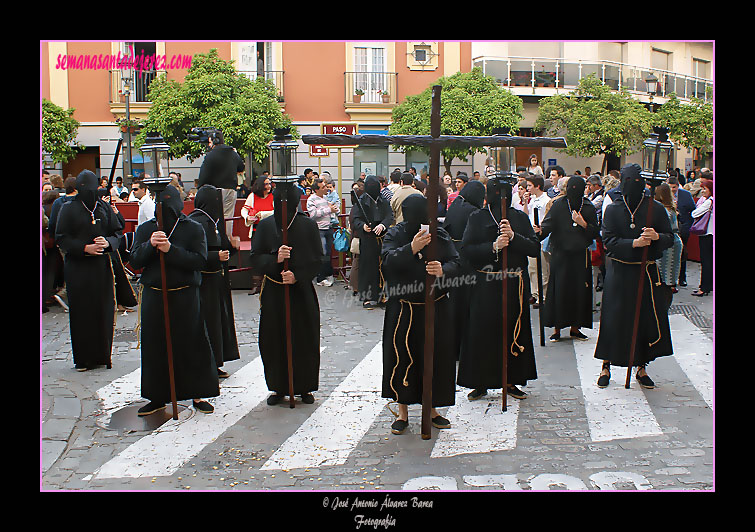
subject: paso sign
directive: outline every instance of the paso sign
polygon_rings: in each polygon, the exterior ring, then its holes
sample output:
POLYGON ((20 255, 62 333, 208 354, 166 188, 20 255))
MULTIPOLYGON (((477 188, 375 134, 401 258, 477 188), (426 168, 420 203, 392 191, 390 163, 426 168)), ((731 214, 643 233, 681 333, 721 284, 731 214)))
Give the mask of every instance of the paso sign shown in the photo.
MULTIPOLYGON (((321 123, 321 134, 326 135, 359 135, 358 124, 354 123, 321 123)), ((330 145, 330 146, 340 148, 355 147, 357 146, 330 145)), ((321 145, 326 147, 329 145, 321 145)))
POLYGON ((321 145, 309 145, 309 155, 312 157, 325 157, 329 156, 329 149, 321 145))

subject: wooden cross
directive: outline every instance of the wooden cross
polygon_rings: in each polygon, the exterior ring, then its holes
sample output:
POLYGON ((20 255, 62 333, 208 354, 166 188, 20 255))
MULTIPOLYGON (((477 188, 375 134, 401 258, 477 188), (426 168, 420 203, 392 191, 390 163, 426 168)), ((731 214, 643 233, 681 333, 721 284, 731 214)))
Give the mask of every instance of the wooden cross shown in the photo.
MULTIPOLYGON (((463 136, 441 135, 441 86, 436 84, 432 88, 431 135, 302 135, 302 141, 306 144, 317 144, 351 146, 355 145, 388 146, 393 145, 429 148, 430 154, 427 195, 431 240, 425 255, 428 261, 437 261, 437 215, 436 217, 439 192, 440 151, 444 148, 485 147, 545 147, 566 148, 565 138, 500 136, 463 136)), ((422 439, 429 439, 431 422, 433 358, 434 344, 434 300, 432 275, 427 274, 425 286, 425 339, 421 431, 422 439)), ((504 345, 503 352, 506 357, 508 346, 504 345)), ((505 398, 506 389, 503 393, 505 398)))

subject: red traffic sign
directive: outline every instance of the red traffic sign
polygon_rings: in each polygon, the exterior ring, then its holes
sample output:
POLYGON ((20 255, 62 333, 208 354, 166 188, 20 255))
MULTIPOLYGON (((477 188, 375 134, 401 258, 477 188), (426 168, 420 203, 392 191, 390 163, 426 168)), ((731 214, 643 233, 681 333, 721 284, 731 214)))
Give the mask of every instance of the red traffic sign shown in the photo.
POLYGON ((309 155, 312 157, 325 157, 329 156, 329 149, 321 145, 309 145, 309 155))
MULTIPOLYGON (((321 134, 326 135, 335 135, 339 134, 346 135, 355 135, 359 134, 358 129, 358 124, 354 123, 323 123, 321 126, 321 134)), ((331 145, 322 145, 324 146, 328 146, 340 148, 351 147, 357 147, 355 146, 331 145)))

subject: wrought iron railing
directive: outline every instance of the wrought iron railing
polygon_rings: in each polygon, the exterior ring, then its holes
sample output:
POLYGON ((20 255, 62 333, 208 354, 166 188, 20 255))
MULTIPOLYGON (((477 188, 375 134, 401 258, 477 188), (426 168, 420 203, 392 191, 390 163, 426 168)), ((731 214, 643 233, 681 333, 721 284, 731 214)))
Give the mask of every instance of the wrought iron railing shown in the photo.
POLYGON ((345 103, 351 104, 358 103, 386 103, 393 104, 397 103, 397 73, 393 72, 344 72, 345 92, 345 103), (359 92, 363 94, 356 94, 359 92))
MULTIPOLYGON (((149 88, 152 82, 161 74, 166 74, 166 70, 132 70, 130 73, 131 79, 130 102, 149 102, 149 88)), ((124 72, 121 70, 110 70, 109 83, 110 103, 125 103, 125 97, 124 72)))
POLYGON ((577 87, 580 80, 592 73, 605 84, 615 90, 624 87, 629 91, 640 94, 647 94, 646 79, 651 72, 658 78, 658 96, 664 97, 673 92, 680 98, 688 99, 695 97, 707 101, 712 99, 713 82, 707 79, 663 70, 609 61, 591 61, 530 57, 496 57, 482 56, 473 59, 473 65, 482 67, 484 73, 495 77, 502 86, 507 88, 526 87, 531 88, 534 95, 537 88, 573 89, 577 87))
MULTIPOLYGON (((273 82, 277 90, 278 100, 280 102, 284 101, 284 71, 262 71, 262 77, 273 82)), ((253 81, 260 77, 260 73, 256 71, 237 71, 241 74, 244 75, 253 81)))

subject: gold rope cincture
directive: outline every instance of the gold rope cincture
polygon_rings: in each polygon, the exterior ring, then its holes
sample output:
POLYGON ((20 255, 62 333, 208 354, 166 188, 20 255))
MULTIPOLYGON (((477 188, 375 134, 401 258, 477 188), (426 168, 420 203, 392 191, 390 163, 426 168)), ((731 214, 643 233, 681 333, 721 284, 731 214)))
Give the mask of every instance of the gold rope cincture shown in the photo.
MULTIPOLYGON (((651 303, 656 324, 658 337, 654 342, 647 344, 650 348, 661 340, 661 334, 660 325, 655 306, 654 298, 653 283, 648 269, 651 264, 655 266, 659 279, 660 275, 656 261, 652 260, 648 260, 646 264, 646 274, 649 280, 650 288, 651 303)), ((608 257, 615 261, 625 264, 632 265, 640 265, 640 262, 629 262, 620 260, 613 257, 608 257)), ((655 286, 661 286, 661 281, 655 283, 655 286)))
POLYGON ((140 282, 139 287, 137 301, 137 322, 133 332, 137 334, 137 349, 141 348, 140 347, 141 335, 140 337, 141 319, 141 313, 142 295, 144 286, 140 282))
MULTIPOLYGON (((405 303, 409 305, 410 316, 405 339, 405 344, 410 361, 406 371, 402 382, 403 386, 408 387, 408 374, 410 369, 414 362, 408 342, 410 332, 413 320, 413 305, 424 305, 424 302, 411 302, 400 298, 400 311, 396 326, 393 335, 393 348, 396 355, 396 363, 393 369, 389 383, 392 390, 396 397, 396 399, 388 402, 386 406, 393 415, 398 419, 398 414, 389 406, 392 404, 398 404, 398 393, 393 384, 395 373, 400 362, 400 358, 398 349, 396 345, 396 335, 401 322, 401 318, 403 313, 403 304, 405 303)), ((436 302, 448 295, 444 294, 435 299, 436 302)))
MULTIPOLYGON (((518 344, 517 340, 521 332, 521 318, 523 311, 523 285, 524 287, 522 272, 521 270, 507 270, 507 274, 513 274, 517 276, 519 280, 518 286, 519 304, 519 308, 520 308, 518 317, 514 327, 514 334, 511 346, 510 351, 513 356, 518 356, 520 352, 524 352, 524 347, 518 344), (515 352, 513 348, 515 345, 519 352, 515 352)), ((497 272, 477 270, 477 272, 487 274, 501 274, 502 272, 497 272)))
POLYGON ((382 248, 383 240, 384 236, 376 236, 376 240, 377 240, 381 250, 379 254, 379 261, 378 265, 379 269, 379 293, 383 293, 382 292, 385 282, 382 270, 382 264, 383 260, 382 255, 382 248))

